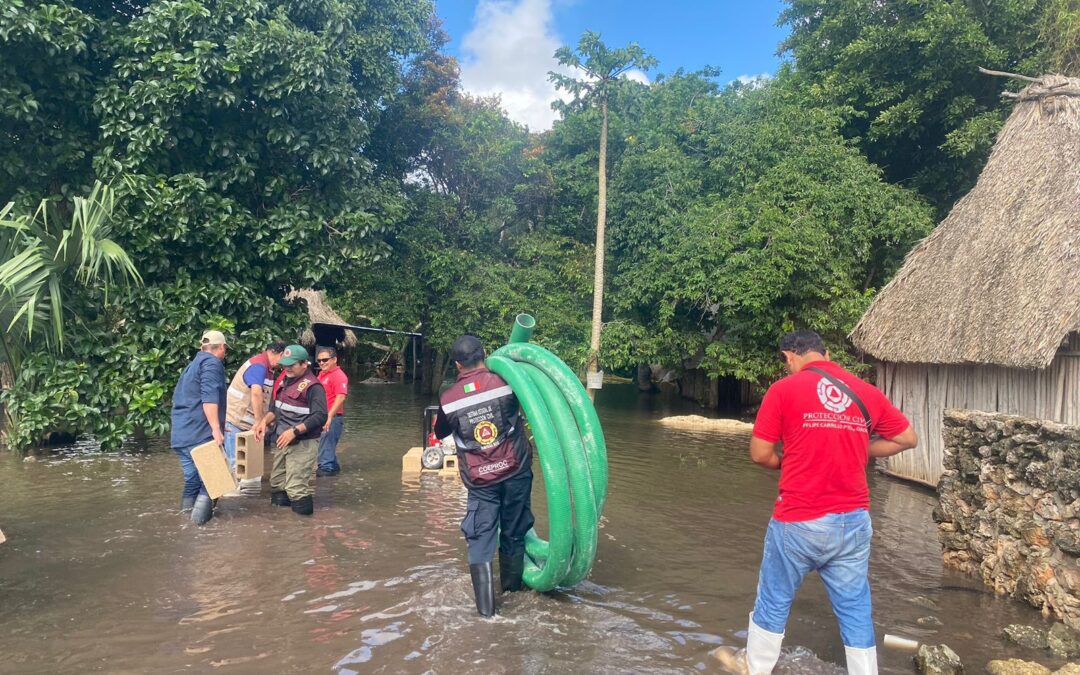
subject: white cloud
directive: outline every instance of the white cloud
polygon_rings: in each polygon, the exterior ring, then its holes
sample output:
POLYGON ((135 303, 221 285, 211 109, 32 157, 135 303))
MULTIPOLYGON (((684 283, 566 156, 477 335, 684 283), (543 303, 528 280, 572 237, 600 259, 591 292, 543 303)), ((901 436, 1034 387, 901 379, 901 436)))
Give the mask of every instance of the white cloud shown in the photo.
POLYGON ((475 13, 471 30, 462 40, 461 79, 463 87, 471 93, 484 96, 500 95, 503 106, 510 118, 527 125, 534 131, 547 130, 559 115, 550 108, 551 101, 565 97, 547 79, 549 70, 563 70, 552 55, 562 44, 553 31, 552 0, 480 0, 475 13))
POLYGON ((759 73, 761 74, 753 75, 747 74, 741 75, 728 83, 731 84, 735 82, 745 85, 754 86, 765 82, 769 80, 773 77, 770 73, 759 73))
POLYGON ((650 84, 650 79, 643 71, 636 69, 631 69, 624 73, 623 77, 629 80, 643 84, 648 85, 650 84))

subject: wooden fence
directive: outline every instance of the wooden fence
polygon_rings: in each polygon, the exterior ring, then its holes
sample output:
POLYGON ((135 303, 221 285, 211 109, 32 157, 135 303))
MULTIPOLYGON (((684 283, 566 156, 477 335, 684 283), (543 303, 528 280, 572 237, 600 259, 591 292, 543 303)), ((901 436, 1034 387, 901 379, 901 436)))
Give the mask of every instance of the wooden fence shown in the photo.
POLYGON ((909 418, 920 439, 919 447, 890 458, 885 465, 889 474, 935 486, 942 472, 944 446, 942 438, 943 412, 947 407, 1005 413, 1080 425, 1080 334, 1073 333, 1047 369, 1037 371, 982 365, 943 365, 884 363, 878 365, 878 386, 909 418))

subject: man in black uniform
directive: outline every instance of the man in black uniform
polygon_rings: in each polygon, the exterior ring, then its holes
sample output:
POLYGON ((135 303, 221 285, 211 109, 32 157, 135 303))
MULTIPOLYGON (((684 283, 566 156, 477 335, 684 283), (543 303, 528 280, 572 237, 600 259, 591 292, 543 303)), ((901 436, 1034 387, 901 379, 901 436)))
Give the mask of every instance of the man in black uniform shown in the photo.
POLYGON ((440 439, 452 434, 457 450, 459 471, 468 491, 467 511, 461 527, 467 541, 469 562, 477 609, 482 617, 495 614, 493 562, 496 536, 499 531, 500 584, 504 592, 521 590, 525 548, 524 537, 535 521, 531 512, 532 453, 524 433, 518 400, 507 383, 484 366, 485 353, 479 338, 464 334, 453 343, 451 355, 459 372, 456 382, 440 395, 440 411, 437 417, 435 430, 440 439))

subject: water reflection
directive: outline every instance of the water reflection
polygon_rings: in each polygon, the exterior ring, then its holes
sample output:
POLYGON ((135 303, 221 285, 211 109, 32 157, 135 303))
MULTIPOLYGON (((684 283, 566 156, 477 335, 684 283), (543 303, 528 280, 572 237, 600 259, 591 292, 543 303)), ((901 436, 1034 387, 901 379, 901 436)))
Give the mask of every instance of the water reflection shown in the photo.
MULTIPOLYGON (((508 595, 499 618, 484 621, 475 615, 459 526, 466 494, 457 482, 430 476, 402 482, 399 463, 427 401, 401 386, 357 386, 340 452, 343 474, 317 482, 315 515, 308 520, 268 504, 268 498, 223 500, 219 517, 199 529, 175 513, 181 479, 175 458, 159 441, 102 456, 86 445, 26 461, 10 453, 0 454, 0 484, 6 485, 1 525, 10 540, 0 547, 1 672, 226 670, 232 672, 670 673, 716 672, 706 654, 718 644, 742 644, 777 478, 747 461, 745 436, 668 430, 654 421, 666 415, 701 413, 680 399, 640 396, 631 386, 604 389, 598 401, 610 451, 611 485, 591 579, 568 591, 508 595)), ((971 580, 943 571, 931 513, 933 493, 875 475, 871 477, 875 530, 871 574, 878 630, 951 645, 976 670, 989 659, 1008 654, 1045 660, 1045 656, 1007 647, 997 635, 1007 623, 1041 621, 1036 611, 982 592, 971 580)), ((844 651, 820 580, 809 578, 794 607, 780 673, 839 673, 844 651)), ((909 655, 882 651, 882 672, 910 673, 909 655)), ((541 525, 547 520, 543 484, 537 480, 533 506, 541 525)))

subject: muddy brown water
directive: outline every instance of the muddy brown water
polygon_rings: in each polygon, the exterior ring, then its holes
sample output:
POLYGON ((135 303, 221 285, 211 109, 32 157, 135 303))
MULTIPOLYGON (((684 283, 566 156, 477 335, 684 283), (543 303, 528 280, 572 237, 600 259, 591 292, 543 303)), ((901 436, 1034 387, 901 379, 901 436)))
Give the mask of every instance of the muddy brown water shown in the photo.
MULTIPOLYGON (((181 479, 177 460, 161 439, 132 445, 119 454, 101 454, 88 445, 40 453, 29 462, 11 452, 0 453, 0 525, 10 540, 0 550, 0 672, 447 673, 661 673, 718 672, 707 653, 718 644, 742 644, 777 477, 749 463, 745 436, 686 433, 664 428, 655 421, 666 415, 701 412, 680 399, 638 395, 631 386, 611 386, 599 393, 598 408, 608 442, 611 479, 595 567, 586 583, 551 594, 519 593, 504 599, 498 619, 481 621, 474 613, 459 524, 466 496, 459 484, 434 477, 403 483, 399 457, 419 436, 419 418, 427 400, 396 384, 352 387, 341 450, 342 475, 318 480, 315 516, 305 519, 253 497, 224 500, 214 521, 198 529, 176 514, 181 479)), ((988 659, 1015 655, 1056 665, 1044 655, 1007 645, 999 635, 1008 623, 1043 623, 1035 609, 982 592, 975 580, 943 570, 931 514, 934 493, 874 474, 871 479, 875 531, 871 569, 878 639, 887 632, 932 643, 947 642, 976 673, 988 659)), ((793 607, 779 673, 840 673, 844 650, 822 584, 811 576, 793 607)), ((879 650, 882 673, 912 673, 909 653, 879 650)), ((538 525, 546 527, 542 480, 533 486, 538 525)))

